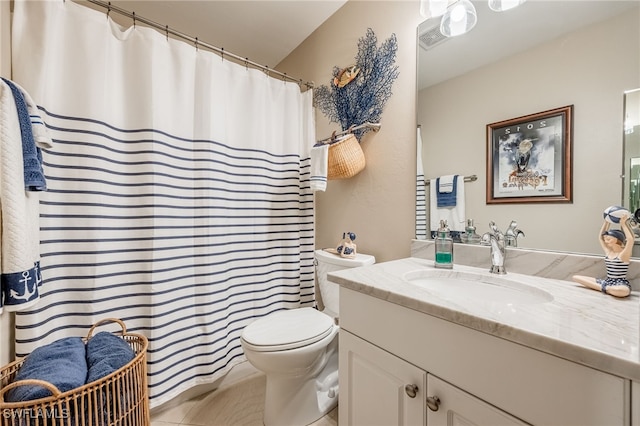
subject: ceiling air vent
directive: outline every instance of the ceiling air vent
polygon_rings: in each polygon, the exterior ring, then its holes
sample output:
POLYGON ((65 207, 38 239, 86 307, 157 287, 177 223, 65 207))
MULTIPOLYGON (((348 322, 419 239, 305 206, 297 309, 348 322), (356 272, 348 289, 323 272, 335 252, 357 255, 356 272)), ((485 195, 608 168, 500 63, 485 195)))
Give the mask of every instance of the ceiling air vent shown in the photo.
POLYGON ((426 28, 420 33, 418 37, 420 46, 425 50, 429 50, 449 39, 440 32, 439 23, 438 20, 438 24, 430 28, 426 28))

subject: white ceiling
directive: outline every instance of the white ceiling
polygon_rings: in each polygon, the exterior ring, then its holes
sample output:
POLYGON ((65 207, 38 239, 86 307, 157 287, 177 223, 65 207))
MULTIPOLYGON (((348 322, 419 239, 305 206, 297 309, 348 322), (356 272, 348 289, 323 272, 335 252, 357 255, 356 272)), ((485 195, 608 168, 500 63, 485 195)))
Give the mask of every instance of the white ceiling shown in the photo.
MULTIPOLYGON (((622 1, 618 0, 529 0, 515 9, 499 13, 491 11, 487 5, 487 1, 473 0, 478 16, 478 23, 469 33, 451 38, 427 51, 419 49, 419 64, 418 87, 421 89, 445 80, 465 73, 479 67, 553 39, 579 28, 624 12, 639 4, 639 0, 622 1)), ((439 23, 439 18, 424 21, 418 32, 439 23)))
MULTIPOLYGON (((170 28, 260 64, 273 68, 301 43, 319 26, 342 6, 348 0, 111 0, 111 4, 170 28)), ((428 51, 419 49, 419 64, 418 87, 423 88, 555 38, 580 27, 620 13, 638 4, 640 0, 529 0, 516 9, 500 13, 489 11, 486 0, 472 0, 478 12, 478 23, 472 31, 464 35, 452 38, 428 51)), ((438 18, 424 22, 421 27, 437 24, 438 18)), ((126 19, 113 14, 114 19, 127 25, 126 19)))
MULTIPOLYGON (((157 23, 163 27, 167 25, 172 29, 242 57, 273 68, 301 43, 319 26, 344 4, 347 0, 256 0, 252 1, 238 0, 233 1, 211 0, 111 0, 111 4, 157 23)), ((114 14, 113 17, 119 22, 124 22, 114 14)))

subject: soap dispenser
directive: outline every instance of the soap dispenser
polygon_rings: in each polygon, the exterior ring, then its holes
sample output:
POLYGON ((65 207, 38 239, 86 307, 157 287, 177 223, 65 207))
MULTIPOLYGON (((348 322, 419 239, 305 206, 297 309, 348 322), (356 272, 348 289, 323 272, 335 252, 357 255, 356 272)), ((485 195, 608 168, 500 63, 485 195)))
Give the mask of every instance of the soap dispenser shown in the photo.
POLYGON ((434 266, 437 268, 442 268, 451 269, 453 266, 453 241, 450 235, 450 231, 445 220, 441 220, 435 241, 435 262, 434 266))
POLYGON ((479 244, 481 240, 481 238, 476 232, 476 226, 475 228, 473 219, 468 219, 467 224, 465 228, 465 241, 470 244, 479 244))

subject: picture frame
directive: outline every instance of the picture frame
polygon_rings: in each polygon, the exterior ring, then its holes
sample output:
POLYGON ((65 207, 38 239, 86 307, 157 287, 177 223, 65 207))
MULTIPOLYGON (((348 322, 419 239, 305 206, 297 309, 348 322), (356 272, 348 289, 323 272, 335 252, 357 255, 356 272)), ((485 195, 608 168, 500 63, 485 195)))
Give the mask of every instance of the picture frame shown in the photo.
POLYGON ((487 175, 486 204, 515 203, 572 203, 572 169, 573 105, 566 106, 498 122, 487 125, 487 175))

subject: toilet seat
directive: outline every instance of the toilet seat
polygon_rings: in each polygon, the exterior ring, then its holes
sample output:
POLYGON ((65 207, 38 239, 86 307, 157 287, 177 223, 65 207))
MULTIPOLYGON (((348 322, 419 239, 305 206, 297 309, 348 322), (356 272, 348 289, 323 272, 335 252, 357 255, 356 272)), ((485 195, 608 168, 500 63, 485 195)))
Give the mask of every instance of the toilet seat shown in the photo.
POLYGON ((300 308, 275 312, 255 321, 245 327, 242 333, 241 338, 248 348, 258 352, 279 351, 300 348, 314 343, 330 335, 336 327, 331 317, 313 308, 300 308))

